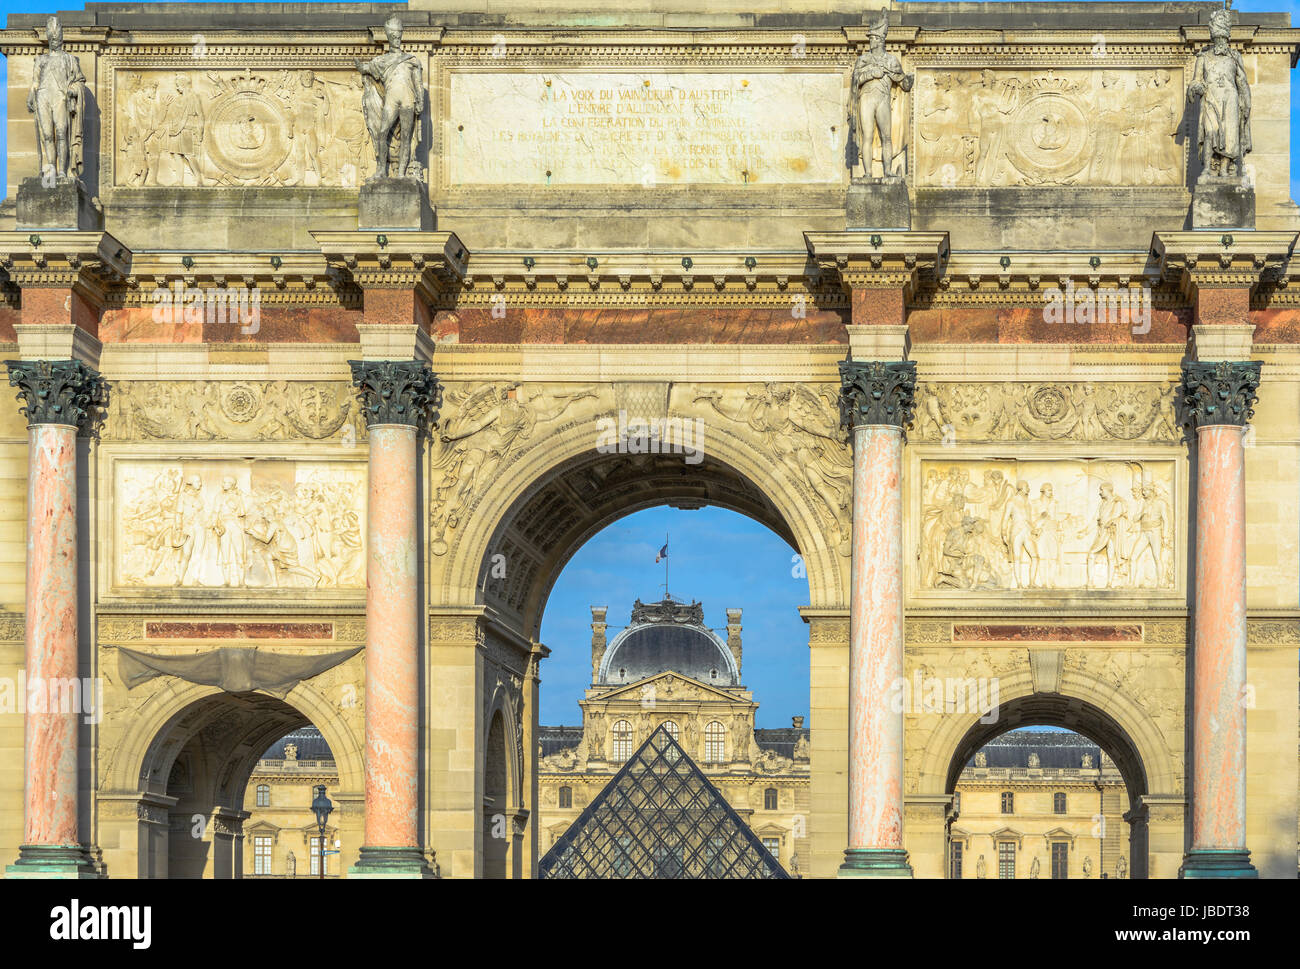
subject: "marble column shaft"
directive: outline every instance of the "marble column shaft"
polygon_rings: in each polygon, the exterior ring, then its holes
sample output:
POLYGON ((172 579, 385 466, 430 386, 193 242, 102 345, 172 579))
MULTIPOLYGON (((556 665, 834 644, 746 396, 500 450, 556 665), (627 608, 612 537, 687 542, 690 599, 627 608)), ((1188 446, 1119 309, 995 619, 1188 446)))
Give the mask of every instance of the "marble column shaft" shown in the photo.
POLYGON ((417 428, 404 424, 371 425, 368 432, 370 450, 368 515, 366 671, 365 844, 371 847, 418 847, 418 639, 419 629, 417 492, 417 428))
POLYGON ((1245 849, 1246 765, 1246 558, 1243 427, 1225 424, 1200 427, 1198 431, 1198 468, 1196 506, 1196 530, 1193 713, 1192 849, 1245 849))
POLYGON ((852 561, 851 572, 849 735, 849 848, 903 848, 903 712, 891 709, 890 688, 904 676, 902 573, 902 428, 889 425, 860 425, 854 428, 852 561))
POLYGON ((79 683, 77 628, 76 426, 41 422, 29 426, 27 522, 25 661, 29 701, 25 719, 25 806, 24 845, 69 846, 78 844, 78 709, 65 709, 65 703, 50 701, 69 695, 70 684, 79 683))

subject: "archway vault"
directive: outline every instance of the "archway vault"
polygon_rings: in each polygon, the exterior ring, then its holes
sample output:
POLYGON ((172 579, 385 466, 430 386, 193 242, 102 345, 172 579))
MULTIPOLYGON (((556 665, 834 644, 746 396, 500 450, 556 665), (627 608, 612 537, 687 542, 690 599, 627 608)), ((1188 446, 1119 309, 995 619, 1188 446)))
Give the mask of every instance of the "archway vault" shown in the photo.
POLYGON ((663 505, 686 508, 714 506, 738 512, 769 527, 801 556, 809 584, 810 605, 822 608, 842 608, 847 596, 847 508, 836 509, 835 517, 811 495, 809 486, 741 430, 744 426, 709 426, 706 452, 696 464, 688 463, 681 454, 601 453, 595 449, 594 425, 589 422, 564 427, 503 462, 495 479, 477 495, 454 542, 431 570, 435 596, 448 603, 486 604, 527 637, 537 637, 547 596, 566 563, 590 537, 617 519, 642 509, 663 505), (504 577, 492 574, 495 561, 504 562, 504 577))

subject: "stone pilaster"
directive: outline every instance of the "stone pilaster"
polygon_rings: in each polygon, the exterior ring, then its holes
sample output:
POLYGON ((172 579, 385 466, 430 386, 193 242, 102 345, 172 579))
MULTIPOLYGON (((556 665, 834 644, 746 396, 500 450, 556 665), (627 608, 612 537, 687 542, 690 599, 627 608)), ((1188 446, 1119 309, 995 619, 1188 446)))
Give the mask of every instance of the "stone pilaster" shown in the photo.
POLYGON ((1192 843, 1179 875, 1185 878, 1256 878, 1246 845, 1246 563, 1244 430, 1252 414, 1262 366, 1259 362, 1214 361, 1183 365, 1183 401, 1188 421, 1196 428, 1197 452, 1191 813, 1192 843))
POLYGON ((419 432, 439 402, 435 376, 422 361, 349 361, 368 425, 369 453, 365 747, 365 838, 353 877, 424 877, 430 873, 419 839, 419 622, 418 553, 420 538, 417 493, 419 432))
POLYGON ((888 692, 904 672, 902 572, 902 465, 903 427, 911 421, 917 370, 912 362, 849 361, 841 362, 841 416, 853 437, 853 473, 849 681, 849 787, 848 844, 839 876, 911 877, 903 840, 904 728, 902 712, 892 710, 888 692))
MULTIPOLYGON (((20 409, 29 422, 28 463, 25 661, 28 685, 46 699, 76 695, 66 687, 79 678, 76 483, 78 430, 93 432, 102 415, 106 392, 100 374, 76 360, 7 361, 10 384, 16 387, 25 405, 20 409)), ((29 702, 25 717, 24 800, 24 839, 17 862, 6 869, 9 878, 96 878, 101 874, 81 840, 78 829, 78 709, 52 709, 52 703, 29 702)))

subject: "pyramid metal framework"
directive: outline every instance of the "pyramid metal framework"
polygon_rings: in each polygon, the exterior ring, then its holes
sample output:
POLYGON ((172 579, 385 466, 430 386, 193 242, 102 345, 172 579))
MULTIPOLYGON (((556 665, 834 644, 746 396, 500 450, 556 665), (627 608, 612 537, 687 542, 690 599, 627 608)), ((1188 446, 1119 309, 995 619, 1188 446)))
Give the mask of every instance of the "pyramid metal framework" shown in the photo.
POLYGON ((540 879, 700 878, 786 879, 788 874, 661 724, 551 848, 538 865, 540 879))

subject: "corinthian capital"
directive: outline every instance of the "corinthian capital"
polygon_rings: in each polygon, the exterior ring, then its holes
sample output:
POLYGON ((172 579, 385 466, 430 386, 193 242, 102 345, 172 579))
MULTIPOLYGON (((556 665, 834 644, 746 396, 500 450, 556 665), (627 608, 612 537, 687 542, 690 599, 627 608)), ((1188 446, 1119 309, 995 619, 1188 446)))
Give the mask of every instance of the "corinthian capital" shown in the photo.
POLYGON ((17 387, 24 404, 20 409, 30 425, 43 424, 62 424, 93 432, 102 419, 107 401, 107 385, 99 373, 78 360, 6 360, 10 385, 17 387))
POLYGON ((1252 416, 1260 380, 1261 361, 1186 362, 1182 368, 1183 379, 1182 396, 1187 421, 1197 428, 1215 425, 1245 426, 1252 416))
POLYGON ((362 401, 362 409, 368 426, 391 424, 403 424, 418 427, 437 418, 436 408, 441 405, 441 392, 434 373, 422 361, 410 360, 406 361, 349 361, 355 384, 362 401))
POLYGON ((915 403, 916 367, 914 362, 849 361, 839 363, 842 384, 840 401, 842 425, 850 429, 862 425, 894 425, 902 428, 910 425, 915 403))

